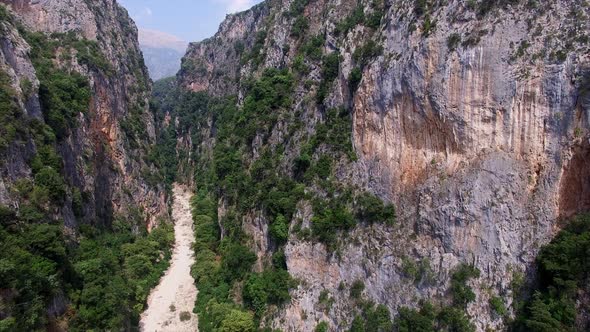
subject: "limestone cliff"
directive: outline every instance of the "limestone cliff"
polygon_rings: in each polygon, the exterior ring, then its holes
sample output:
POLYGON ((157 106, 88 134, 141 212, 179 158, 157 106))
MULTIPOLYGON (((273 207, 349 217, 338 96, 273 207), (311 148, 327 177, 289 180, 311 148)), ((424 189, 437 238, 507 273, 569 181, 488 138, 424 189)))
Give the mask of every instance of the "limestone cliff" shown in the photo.
MULTIPOLYGON (((32 118, 47 124, 48 116, 45 111, 42 72, 48 66, 64 74, 79 75, 88 81, 90 96, 89 106, 73 116, 72 123, 76 123, 56 139, 55 146, 59 156, 63 159, 62 172, 68 188, 62 207, 55 211, 55 218, 64 220, 67 227, 75 228, 81 223, 110 226, 114 218, 138 215, 146 226, 151 227, 161 218, 168 218, 164 187, 155 181, 147 181, 157 171, 147 157, 155 141, 154 121, 148 105, 151 85, 137 41, 137 29, 125 10, 114 0, 89 1, 75 0, 12 1, 4 0, 10 12, 0 23, 1 35, 0 68, 10 76, 10 83, 16 92, 16 101, 24 113, 22 123, 28 123, 32 118), (40 64, 48 59, 51 63, 42 68, 40 64), (39 54, 51 48, 55 52, 39 54)), ((16 182, 32 177, 30 165, 39 148, 31 134, 23 133, 3 150, 0 181, 0 204, 18 207, 19 199, 13 187, 16 182)))
MULTIPOLYGON (((466 309, 479 331, 504 327, 504 320, 490 310, 489 298, 500 294, 511 306, 514 278, 533 273, 532 264, 539 247, 549 241, 560 227, 562 219, 589 209, 590 102, 589 7, 582 2, 565 0, 545 2, 507 1, 444 1, 268 0, 248 11, 229 16, 212 39, 190 45, 177 80, 182 88, 189 91, 204 91, 214 96, 237 95, 240 104, 250 76, 259 77, 265 68, 304 67, 292 92, 294 103, 289 111, 303 123, 301 130, 311 132, 326 118, 325 108, 342 106, 351 110, 353 120, 352 135, 358 160, 336 166, 337 181, 365 189, 398 206, 398 224, 394 227, 360 225, 347 237, 338 255, 328 253, 323 245, 303 240, 292 234, 285 250, 289 273, 301 281, 290 303, 269 314, 268 325, 288 331, 312 330, 317 322, 325 319, 335 331, 349 327, 355 311, 347 294, 338 290, 340 285, 364 279, 366 297, 395 311, 401 306, 415 306, 422 299, 446 299, 450 272, 461 262, 473 264, 483 273, 473 284, 477 297, 466 309), (320 55, 339 54, 338 73, 319 104, 313 102, 322 86, 322 64, 309 48, 317 38, 320 55), (430 281, 411 280, 404 271, 405 262, 426 263, 430 281), (333 298, 333 305, 325 311, 317 297, 326 289, 333 298)), ((279 120, 267 139, 253 139, 251 159, 255 161, 264 146, 278 146, 290 135, 296 142, 298 134, 288 131, 288 120, 279 120)), ((246 231, 252 234, 258 254, 264 256, 269 248, 267 222, 254 214, 244 218, 246 231)), ((289 170, 300 150, 295 142, 286 145, 282 166, 289 170)), ((307 202, 300 203, 295 218, 308 226, 313 215, 307 202)), ((203 143, 212 145, 210 127, 202 132, 203 143)))

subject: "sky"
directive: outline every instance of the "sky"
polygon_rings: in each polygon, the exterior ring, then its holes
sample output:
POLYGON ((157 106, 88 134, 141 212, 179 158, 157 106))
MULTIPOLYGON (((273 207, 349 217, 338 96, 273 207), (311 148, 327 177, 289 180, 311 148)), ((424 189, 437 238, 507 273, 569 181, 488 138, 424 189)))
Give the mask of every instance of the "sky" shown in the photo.
POLYGON ((140 29, 145 28, 165 32, 176 36, 188 42, 199 41, 214 35, 226 14, 233 13, 245 10, 262 1, 263 0, 118 0, 125 7, 140 29))

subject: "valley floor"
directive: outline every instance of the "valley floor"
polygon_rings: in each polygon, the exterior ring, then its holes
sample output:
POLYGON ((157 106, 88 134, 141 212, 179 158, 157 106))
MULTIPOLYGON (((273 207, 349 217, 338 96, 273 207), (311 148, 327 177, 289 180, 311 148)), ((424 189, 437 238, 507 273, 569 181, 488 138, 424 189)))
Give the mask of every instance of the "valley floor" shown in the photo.
POLYGON ((193 227, 190 206, 191 193, 186 187, 176 184, 173 190, 174 197, 173 210, 175 241, 174 250, 170 267, 162 278, 159 285, 153 290, 148 299, 148 308, 141 316, 140 331, 151 332, 171 331, 178 332, 198 330, 197 317, 192 313, 198 291, 195 286, 194 280, 190 274, 191 267, 194 262, 192 246, 194 240, 193 227))

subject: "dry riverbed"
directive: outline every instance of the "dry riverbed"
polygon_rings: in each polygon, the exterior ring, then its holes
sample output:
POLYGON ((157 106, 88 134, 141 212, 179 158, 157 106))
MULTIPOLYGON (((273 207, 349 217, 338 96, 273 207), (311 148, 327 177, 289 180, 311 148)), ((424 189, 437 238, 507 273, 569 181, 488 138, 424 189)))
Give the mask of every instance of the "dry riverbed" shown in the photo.
POLYGON ((173 212, 175 239, 174 251, 171 260, 171 264, 159 284, 151 293, 148 299, 148 307, 141 316, 140 327, 143 332, 156 332, 169 331, 173 332, 198 331, 197 316, 192 313, 197 294, 197 290, 190 274, 190 269, 194 262, 192 247, 194 241, 193 224, 190 208, 191 193, 185 186, 175 185, 173 189, 174 198, 173 207, 173 212))

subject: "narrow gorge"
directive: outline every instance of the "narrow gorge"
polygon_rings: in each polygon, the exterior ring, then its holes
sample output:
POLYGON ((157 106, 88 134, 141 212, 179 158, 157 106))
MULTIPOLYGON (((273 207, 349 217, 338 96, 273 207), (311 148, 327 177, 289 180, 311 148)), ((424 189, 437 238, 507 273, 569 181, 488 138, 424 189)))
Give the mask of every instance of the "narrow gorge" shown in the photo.
MULTIPOLYGON (((138 30, 126 10, 114 0, 0 0, 0 331, 198 331, 203 332, 358 331, 590 331, 590 47, 590 2, 583 0, 265 0, 242 12, 227 15, 214 36, 189 45, 177 75, 151 82, 138 41, 138 30)), ((177 4, 186 13, 191 6, 177 4)))

